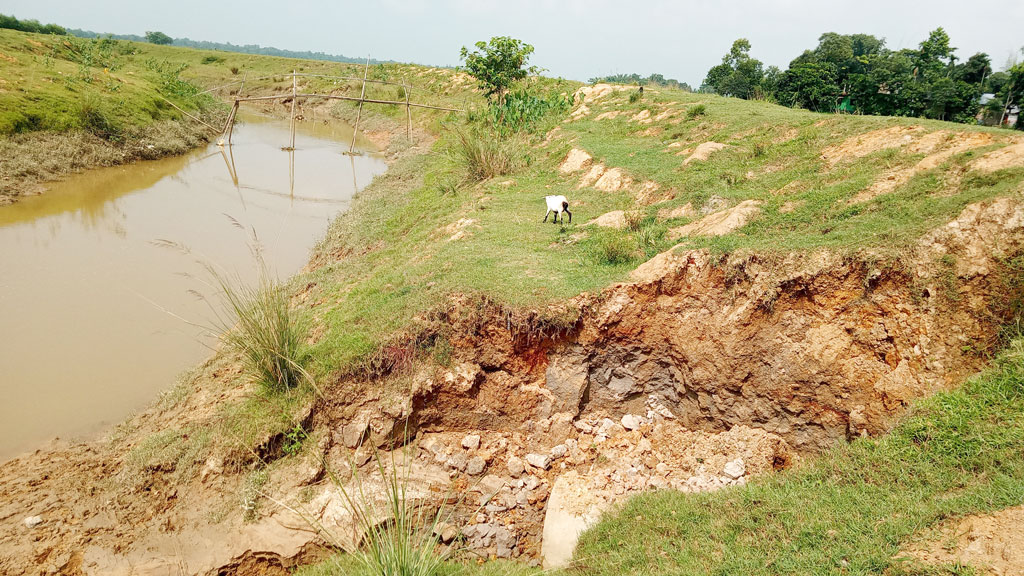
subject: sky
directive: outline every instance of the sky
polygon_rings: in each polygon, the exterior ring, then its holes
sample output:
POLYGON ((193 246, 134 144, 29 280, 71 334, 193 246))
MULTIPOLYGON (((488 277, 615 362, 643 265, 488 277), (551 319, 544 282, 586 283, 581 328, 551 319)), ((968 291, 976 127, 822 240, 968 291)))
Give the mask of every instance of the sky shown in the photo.
POLYGON ((962 61, 979 51, 988 53, 998 71, 1012 55, 1023 60, 1024 32, 1019 24, 1024 20, 1024 4, 1019 0, 990 0, 978 6, 958 0, 861 0, 841 2, 797 0, 682 0, 364 0, 358 3, 345 0, 181 0, 153 2, 146 0, 0 0, 0 13, 99 32, 139 34, 156 29, 174 37, 265 46, 434 65, 457 65, 460 48, 494 36, 509 35, 536 46, 532 63, 546 69, 546 75, 578 80, 618 73, 660 73, 698 87, 708 69, 718 63, 736 38, 745 37, 752 42, 752 56, 783 69, 805 49, 813 48, 822 32, 865 33, 885 38, 890 49, 916 47, 935 27, 944 26, 962 61))

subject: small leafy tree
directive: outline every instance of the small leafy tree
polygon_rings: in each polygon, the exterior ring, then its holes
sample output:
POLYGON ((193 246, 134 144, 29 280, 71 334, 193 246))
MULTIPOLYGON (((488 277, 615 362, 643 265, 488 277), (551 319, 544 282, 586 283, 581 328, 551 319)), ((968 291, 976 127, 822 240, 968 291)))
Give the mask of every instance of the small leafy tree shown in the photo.
POLYGON ((165 33, 157 31, 146 31, 145 36, 146 40, 151 43, 161 45, 172 45, 173 39, 165 33))
POLYGON ((471 51, 463 46, 459 58, 465 62, 464 70, 478 80, 480 88, 484 90, 488 99, 495 97, 499 105, 503 104, 505 95, 514 84, 528 75, 537 71, 537 67, 527 66, 528 59, 534 51, 534 47, 519 40, 505 36, 491 38, 489 42, 480 41, 475 44, 476 50, 471 51))

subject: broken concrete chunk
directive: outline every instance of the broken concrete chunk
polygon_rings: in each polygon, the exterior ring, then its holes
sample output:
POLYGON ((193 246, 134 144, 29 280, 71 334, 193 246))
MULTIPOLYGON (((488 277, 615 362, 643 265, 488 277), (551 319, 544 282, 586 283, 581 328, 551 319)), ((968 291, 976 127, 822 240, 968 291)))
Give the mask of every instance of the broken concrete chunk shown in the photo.
POLYGON ((527 463, 536 468, 544 469, 545 470, 549 468, 551 463, 551 458, 546 455, 532 453, 526 455, 525 459, 527 463))

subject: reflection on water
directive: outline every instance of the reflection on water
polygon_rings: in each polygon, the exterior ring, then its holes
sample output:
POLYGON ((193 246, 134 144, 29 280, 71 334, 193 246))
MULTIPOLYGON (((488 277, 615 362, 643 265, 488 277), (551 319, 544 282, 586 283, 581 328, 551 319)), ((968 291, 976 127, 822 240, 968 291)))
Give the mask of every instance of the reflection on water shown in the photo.
POLYGON ((187 245, 192 252, 250 279, 255 276, 245 234, 232 225, 229 217, 256 231, 268 263, 282 278, 294 273, 307 262, 310 248, 336 213, 345 209, 358 186, 364 186, 387 167, 381 158, 372 155, 353 157, 341 154, 352 134, 348 126, 304 124, 294 154, 280 150, 288 141, 287 124, 253 116, 235 130, 232 149, 211 146, 181 157, 85 172, 55 186, 45 194, 0 209, 0 461, 38 445, 50 437, 87 436, 143 407, 174 383, 177 374, 209 354, 196 329, 174 316, 205 324, 210 312, 187 291, 203 287, 194 279, 203 273, 193 259, 154 244, 159 239, 187 245))

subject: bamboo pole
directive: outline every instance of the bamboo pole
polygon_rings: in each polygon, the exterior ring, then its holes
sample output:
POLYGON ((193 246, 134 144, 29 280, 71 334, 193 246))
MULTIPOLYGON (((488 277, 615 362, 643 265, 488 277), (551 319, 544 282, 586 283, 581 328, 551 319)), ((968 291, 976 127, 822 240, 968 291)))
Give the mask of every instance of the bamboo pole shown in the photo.
POLYGON ((353 137, 350 146, 349 153, 353 152, 357 137, 359 124, 361 119, 361 113, 362 107, 365 97, 366 79, 368 75, 368 71, 369 57, 367 57, 365 66, 364 67, 364 74, 359 102, 359 107, 357 113, 357 118, 353 130, 353 137))
POLYGON ((218 134, 222 133, 216 128, 206 122, 191 114, 182 109, 169 100, 158 94, 157 96, 169 104, 174 108, 186 116, 202 124, 218 134))
POLYGON ((403 74, 403 89, 405 96, 406 105, 407 113, 407 138, 412 146, 413 142, 412 137, 412 126, 411 113, 409 88, 406 84, 406 80, 403 74))
POLYGON ((228 127, 228 135, 227 141, 230 147, 233 131, 233 127, 235 122, 235 118, 237 111, 239 107, 239 100, 236 100, 233 106, 232 111, 230 114, 230 121, 228 127))
POLYGON ((295 70, 293 70, 292 81, 292 95, 290 115, 291 119, 291 137, 289 150, 295 150, 295 136, 296 128, 295 109, 297 97, 297 83, 295 74, 295 70))
MULTIPOLYGON (((405 101, 384 100, 365 98, 360 98, 336 95, 305 93, 300 93, 296 96, 303 98, 320 98, 369 103, 399 105, 405 105, 405 101)), ((409 106, 419 108, 430 109, 454 112, 465 112, 465 109, 460 109, 414 103, 409 103, 409 106)), ((240 102, 255 101, 262 101, 289 98, 289 95, 275 95, 271 96, 251 97, 239 99, 240 102)))
POLYGON ((247 76, 247 72, 243 74, 243 78, 241 82, 241 84, 237 93, 236 98, 239 97, 243 96, 242 92, 243 92, 247 76))

